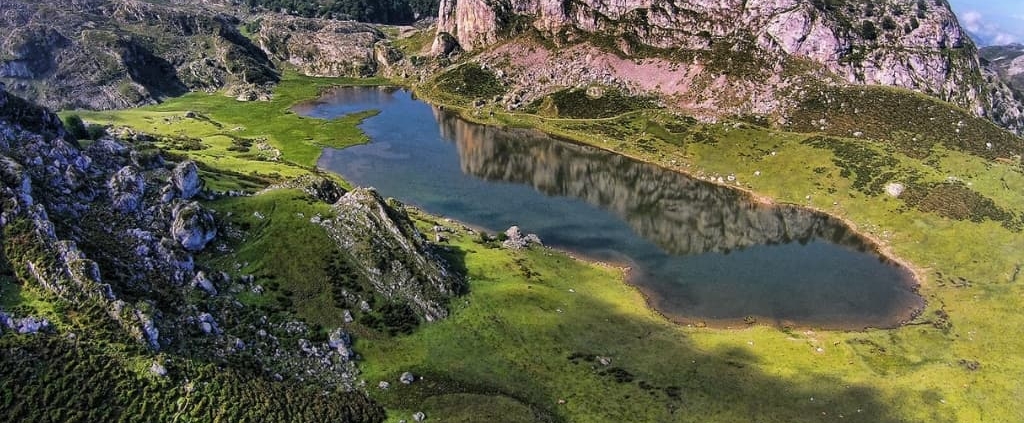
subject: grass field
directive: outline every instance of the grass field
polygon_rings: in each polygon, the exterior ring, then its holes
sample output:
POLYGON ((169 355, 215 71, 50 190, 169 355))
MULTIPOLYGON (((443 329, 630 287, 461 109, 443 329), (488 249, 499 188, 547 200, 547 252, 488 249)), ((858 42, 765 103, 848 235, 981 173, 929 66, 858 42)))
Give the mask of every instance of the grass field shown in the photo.
POLYGON ((358 114, 331 121, 304 118, 289 109, 300 101, 314 99, 326 88, 341 85, 369 85, 386 83, 380 79, 312 78, 286 73, 270 102, 241 102, 220 93, 191 93, 154 106, 118 111, 70 111, 61 115, 79 114, 84 120, 118 127, 127 126, 144 133, 175 139, 199 139, 201 143, 198 148, 179 142, 163 142, 158 145, 174 153, 183 154, 200 163, 209 171, 207 181, 213 189, 224 190, 253 188, 243 180, 232 176, 237 174, 272 180, 294 177, 312 172, 324 147, 338 148, 366 142, 366 137, 354 126, 370 113, 358 114))
MULTIPOLYGON (((937 142, 926 153, 906 151, 877 133, 871 140, 837 137, 836 143, 806 143, 810 135, 772 131, 742 123, 704 125, 660 111, 638 111, 600 120, 551 119, 498 112, 484 122, 502 125, 529 126, 706 178, 736 174, 736 186, 777 202, 801 204, 840 216, 920 272, 927 308, 917 320, 899 329, 856 332, 792 330, 756 325, 733 330, 675 326, 646 307, 644 297, 625 283, 620 270, 540 248, 514 253, 478 243, 478 237, 462 230, 450 241, 451 254, 468 269, 471 293, 454 301, 452 316, 406 336, 390 337, 370 332, 361 333, 356 346, 371 394, 389 409, 389 421, 410 420, 413 412, 424 411, 431 421, 497 421, 892 422, 1023 421, 1024 342, 1016 335, 1023 326, 1024 289, 1017 274, 1024 259, 1024 237, 1019 230, 989 219, 960 221, 869 189, 879 179, 920 185, 956 183, 1019 218, 1024 209, 1024 180, 1019 165, 990 160, 937 142), (854 166, 850 151, 889 159, 878 161, 888 169, 854 166), (410 386, 397 383, 404 370, 424 377, 410 386), (377 390, 380 380, 391 381, 391 390, 377 390), (842 148, 847 142, 863 148, 842 148)), ((160 106, 118 112, 81 114, 88 120, 123 124, 159 133, 201 137, 210 149, 180 152, 205 163, 213 171, 291 175, 309 171, 322 145, 343 146, 365 141, 351 117, 329 122, 299 118, 286 112, 290 104, 316 94, 321 87, 350 81, 286 78, 271 103, 241 103, 215 95, 193 94, 160 106), (265 137, 282 152, 283 162, 266 163, 227 150, 214 123, 162 121, 193 109, 226 128, 241 126, 240 137, 265 137)), ((280 211, 259 230, 265 237, 238 253, 267 266, 280 255, 317 254, 317 246, 298 244, 318 237, 293 228, 299 221, 281 217, 296 212, 299 199, 280 193, 223 202, 221 211, 263 208, 280 211)), ((294 292, 317 292, 300 267, 281 267, 294 292)), ((335 321, 328 308, 318 306, 305 317, 328 324, 335 321)), ((425 214, 413 213, 424 229, 435 224, 455 226, 425 214)))

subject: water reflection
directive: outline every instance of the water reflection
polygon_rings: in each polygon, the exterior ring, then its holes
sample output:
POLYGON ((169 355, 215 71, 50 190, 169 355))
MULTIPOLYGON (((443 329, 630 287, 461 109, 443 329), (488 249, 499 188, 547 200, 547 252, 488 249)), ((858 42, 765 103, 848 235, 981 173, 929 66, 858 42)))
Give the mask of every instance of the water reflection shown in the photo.
POLYGON ((792 323, 831 328, 890 327, 909 317, 921 304, 907 271, 880 258, 866 241, 835 219, 794 206, 766 206, 749 200, 745 194, 591 147, 562 142, 531 130, 498 128, 472 124, 414 99, 409 92, 370 88, 348 88, 327 94, 317 102, 298 106, 295 111, 307 116, 329 118, 374 108, 381 112, 360 125, 373 142, 341 150, 325 149, 319 166, 338 173, 354 184, 375 187, 382 193, 431 212, 495 231, 516 224, 541 236, 545 243, 598 259, 631 265, 632 282, 647 294, 652 305, 667 316, 682 321, 738 322, 749 316, 782 324, 792 323))
POLYGON ((673 171, 640 162, 592 147, 565 142, 554 142, 535 130, 509 129, 471 124, 451 114, 435 110, 443 137, 456 143, 463 171, 487 180, 527 184, 548 195, 575 197, 612 212, 627 222, 636 232, 672 254, 687 255, 715 252, 725 253, 755 245, 769 245, 796 242, 805 244, 815 238, 865 251, 870 248, 866 240, 851 231, 840 221, 824 214, 793 206, 768 206, 753 202, 745 193, 694 179, 673 171))

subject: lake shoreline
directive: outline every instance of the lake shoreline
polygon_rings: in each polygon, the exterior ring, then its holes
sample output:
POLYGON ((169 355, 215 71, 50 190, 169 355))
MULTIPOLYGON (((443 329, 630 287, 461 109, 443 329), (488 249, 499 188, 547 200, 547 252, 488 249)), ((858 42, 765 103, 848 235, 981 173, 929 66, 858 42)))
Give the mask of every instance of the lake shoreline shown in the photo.
MULTIPOLYGON (((892 324, 873 325, 855 324, 826 324, 804 323, 783 319, 753 315, 744 318, 718 319, 685 316, 663 311, 655 305, 658 295, 635 282, 634 266, 592 258, 570 248, 545 247, 566 255, 572 259, 621 270, 622 281, 644 297, 646 307, 666 320, 680 326, 724 330, 740 330, 759 325, 785 329, 809 329, 833 331, 864 331, 872 329, 893 329, 901 327, 914 320, 927 307, 927 301, 920 294, 920 288, 925 280, 925 270, 896 255, 889 246, 871 232, 859 230, 856 224, 847 218, 812 206, 779 202, 769 196, 755 192, 750 188, 718 182, 712 178, 701 177, 679 165, 670 166, 635 155, 613 150, 594 142, 550 133, 538 127, 528 128, 563 142, 596 148, 696 180, 740 193, 748 200, 765 206, 791 206, 818 213, 840 221, 853 233, 866 241, 874 254, 895 265, 910 276, 910 283, 903 286, 913 293, 917 303, 900 308, 901 312, 894 315, 892 324)), ((467 109, 431 102, 429 98, 417 94, 415 90, 410 90, 416 97, 433 106, 450 111, 455 110, 458 116, 468 122, 506 129, 510 126, 481 120, 471 116, 467 109)), ((322 90, 320 97, 294 105, 293 109, 302 104, 313 104, 331 91, 346 87, 341 86, 322 90)), ((440 214, 424 212, 428 214, 451 220, 469 228, 488 229, 475 225, 470 225, 457 219, 448 218, 440 214)), ((404 87, 392 85, 379 85, 383 89, 409 89, 404 87)), ((318 159, 318 168, 328 172, 334 172, 321 166, 318 159)))

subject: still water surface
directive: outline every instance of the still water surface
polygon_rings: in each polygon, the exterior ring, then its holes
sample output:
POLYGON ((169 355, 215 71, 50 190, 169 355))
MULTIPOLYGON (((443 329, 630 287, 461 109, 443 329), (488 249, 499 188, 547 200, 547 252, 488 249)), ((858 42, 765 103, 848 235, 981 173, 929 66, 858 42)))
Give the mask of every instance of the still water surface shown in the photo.
POLYGON ((341 88, 294 109, 300 115, 329 119, 372 108, 381 112, 360 125, 372 140, 369 144, 324 152, 318 165, 339 174, 355 185, 375 187, 379 192, 437 214, 497 232, 513 225, 540 236, 546 244, 595 259, 632 266, 631 281, 648 295, 650 304, 668 317, 681 322, 736 323, 748 316, 775 323, 830 328, 892 327, 907 319, 922 303, 909 272, 877 254, 868 242, 834 218, 794 206, 767 206, 753 202, 746 194, 592 147, 560 141, 533 130, 501 128, 470 123, 414 98, 408 91, 384 88, 341 88))

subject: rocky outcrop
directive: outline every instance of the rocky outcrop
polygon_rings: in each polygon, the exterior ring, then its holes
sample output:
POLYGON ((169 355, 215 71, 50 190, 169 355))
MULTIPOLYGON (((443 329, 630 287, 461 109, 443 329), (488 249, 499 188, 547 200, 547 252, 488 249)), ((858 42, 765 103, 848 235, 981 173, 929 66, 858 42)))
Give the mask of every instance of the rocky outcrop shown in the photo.
POLYGON ((1020 102, 988 86, 975 48, 946 2, 907 2, 890 0, 840 6, 833 2, 815 2, 792 0, 672 0, 605 2, 588 1, 445 0, 441 3, 434 53, 445 54, 452 49, 451 39, 465 50, 485 53, 475 59, 509 72, 506 79, 516 87, 523 87, 528 101, 558 86, 578 86, 594 83, 616 85, 635 93, 661 93, 682 109, 711 118, 733 115, 768 114, 784 121, 789 99, 798 97, 808 82, 871 84, 899 87, 924 92, 967 108, 1015 130, 1024 127, 1019 118, 1003 116, 1010 103, 1020 102), (561 48, 552 50, 526 38, 514 39, 515 33, 535 32, 561 48), (488 48, 505 39, 518 40, 488 52, 488 48))
POLYGON ((370 76, 376 73, 380 62, 387 64, 387 60, 395 58, 378 51, 388 52, 383 43, 385 35, 372 25, 349 21, 275 16, 262 20, 256 39, 260 46, 277 60, 288 63, 307 75, 337 77, 341 76, 358 77, 370 76))
POLYGON ((172 211, 173 220, 170 231, 172 236, 185 250, 194 252, 200 251, 211 241, 215 238, 217 231, 216 225, 211 214, 196 202, 178 204, 172 211))
POLYGON ((158 188, 176 173, 191 187, 202 186, 193 166, 178 166, 179 172, 172 172, 158 166, 144 171, 136 165, 138 158, 130 147, 110 138, 102 138, 82 150, 74 140, 68 140, 59 120, 50 112, 0 90, 0 199, 5 204, 0 219, 5 235, 5 256, 21 281, 35 285, 72 306, 84 304, 98 305, 131 336, 153 349, 164 348, 167 337, 161 337, 161 316, 165 315, 157 305, 173 304, 175 299, 166 297, 185 281, 196 280, 200 288, 216 294, 215 287, 195 274, 195 264, 189 252, 203 248, 217 232, 211 213, 196 204, 177 199, 170 203, 160 203, 158 188))
POLYGON ((204 184, 199 175, 198 167, 195 162, 188 160, 180 163, 173 169, 170 180, 178 197, 184 200, 189 200, 201 191, 204 184))
POLYGON ((373 287, 375 292, 392 302, 408 304, 423 320, 432 321, 446 317, 448 313, 446 306, 447 300, 465 290, 463 278, 448 268, 434 252, 431 246, 405 213, 402 205, 393 200, 386 202, 373 189, 356 189, 344 195, 333 207, 338 217, 326 220, 321 223, 338 246, 350 256, 350 262, 356 264, 373 287))
POLYGON ((504 232, 505 239, 502 243, 502 246, 509 249, 518 250, 526 248, 532 245, 543 245, 539 237, 535 234, 523 234, 518 226, 512 226, 504 232))
POLYGON ((161 4, 131 0, 62 0, 47 2, 12 0, 4 3, 4 13, 0 14, 0 33, 6 34, 0 41, 0 81, 6 82, 9 90, 49 107, 102 109, 127 107, 151 103, 192 90, 215 90, 229 86, 233 92, 264 91, 280 78, 266 54, 238 32, 238 19, 220 13, 208 4, 191 3, 161 4))
POLYGON ((108 185, 114 209, 124 213, 129 213, 137 211, 141 205, 145 191, 145 181, 138 169, 132 166, 125 166, 115 173, 111 178, 108 185))
POLYGON ((310 175, 304 175, 270 187, 265 190, 286 189, 297 189, 320 201, 331 204, 335 203, 347 192, 333 180, 326 177, 310 175))

